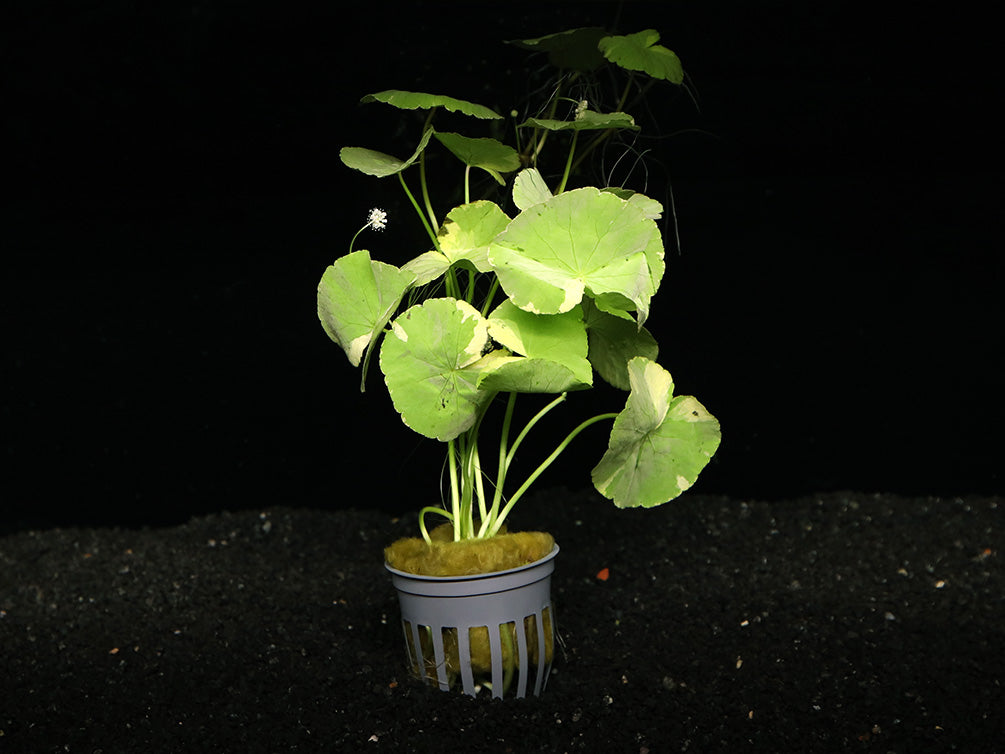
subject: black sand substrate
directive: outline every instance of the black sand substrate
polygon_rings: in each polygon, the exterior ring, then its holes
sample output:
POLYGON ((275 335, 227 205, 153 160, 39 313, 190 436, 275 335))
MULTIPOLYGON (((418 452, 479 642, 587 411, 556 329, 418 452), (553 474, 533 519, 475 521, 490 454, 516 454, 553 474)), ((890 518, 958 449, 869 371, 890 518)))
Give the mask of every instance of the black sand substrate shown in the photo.
POLYGON ((465 697, 424 687, 408 676, 395 594, 382 564, 381 549, 396 537, 416 534, 416 519, 363 510, 329 512, 283 507, 209 515, 172 528, 74 528, 20 531, 0 538, 0 752, 325 752, 387 751, 590 752, 766 751, 1005 752, 1005 572, 1002 551, 1005 511, 1002 498, 913 499, 877 494, 837 493, 773 502, 690 495, 660 509, 618 511, 594 494, 552 488, 524 502, 513 527, 549 529, 561 546, 552 589, 561 644, 543 697, 509 701, 465 697))

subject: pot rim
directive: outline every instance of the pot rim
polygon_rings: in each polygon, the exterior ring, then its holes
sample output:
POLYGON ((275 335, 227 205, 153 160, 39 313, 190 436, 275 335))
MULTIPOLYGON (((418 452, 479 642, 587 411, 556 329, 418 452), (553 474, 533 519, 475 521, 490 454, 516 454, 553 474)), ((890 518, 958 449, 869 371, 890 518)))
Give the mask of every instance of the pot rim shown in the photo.
POLYGON ((450 576, 436 576, 412 573, 395 569, 385 561, 384 566, 386 570, 395 576, 408 579, 442 583, 447 582, 474 581, 505 576, 534 568, 554 559, 559 552, 560 548, 556 542, 548 554, 536 561, 524 565, 509 569, 484 573, 450 576))

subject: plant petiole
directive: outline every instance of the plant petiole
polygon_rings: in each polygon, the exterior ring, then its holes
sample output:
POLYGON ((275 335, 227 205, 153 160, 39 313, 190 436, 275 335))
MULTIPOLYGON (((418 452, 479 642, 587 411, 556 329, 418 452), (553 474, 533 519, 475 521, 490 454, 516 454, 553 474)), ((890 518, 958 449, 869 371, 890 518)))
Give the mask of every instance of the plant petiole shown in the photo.
POLYGON ((438 239, 436 234, 430 225, 425 215, 419 206, 417 201, 405 182, 403 175, 400 171, 398 177, 402 187, 411 203, 431 240, 436 250, 440 250, 438 239))
POLYGON ((426 177, 426 170, 425 151, 419 156, 420 185, 426 211, 433 230, 438 233, 439 228, 429 195, 426 177))
POLYGON ((493 275, 491 284, 482 307, 481 314, 483 317, 487 317, 495 295, 500 286, 500 284, 497 276, 493 275))
POLYGON ((457 460, 457 452, 455 440, 448 440, 448 461, 451 496, 451 506, 452 514, 451 519, 453 523, 454 533, 454 540, 459 541, 462 537, 460 529, 460 500, 458 483, 457 460))
POLYGON ((563 392, 544 407, 533 417, 529 421, 517 437, 509 451, 506 458, 505 465, 507 469, 512 462, 514 456, 520 445, 535 425, 539 421, 549 412, 560 403, 566 399, 567 393, 563 392))
POLYGON ((429 513, 434 513, 443 516, 453 523, 454 517, 450 512, 438 507, 432 506, 428 506, 421 509, 419 515, 419 527, 423 538, 427 544, 431 544, 431 537, 425 525, 424 520, 425 515, 429 513))
POLYGON ((579 133, 578 131, 573 131, 573 134, 563 176, 560 183, 555 192, 555 194, 560 194, 564 192, 571 170, 579 133))
POLYGON ((491 537, 497 534, 509 512, 526 491, 566 448, 579 433, 593 424, 604 420, 616 418, 618 414, 613 412, 597 415, 583 422, 571 431, 549 456, 542 462, 513 495, 489 529, 487 536, 491 537))

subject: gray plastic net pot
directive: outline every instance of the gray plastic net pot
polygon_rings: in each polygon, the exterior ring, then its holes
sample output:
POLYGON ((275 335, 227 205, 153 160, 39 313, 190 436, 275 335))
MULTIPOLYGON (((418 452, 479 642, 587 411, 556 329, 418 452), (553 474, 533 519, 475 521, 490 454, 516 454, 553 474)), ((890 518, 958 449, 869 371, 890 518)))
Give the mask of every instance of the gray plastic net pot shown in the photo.
POLYGON ((416 677, 443 690, 459 689, 472 697, 487 689, 494 698, 523 698, 529 692, 537 696, 543 693, 552 664, 554 645, 554 615, 550 594, 551 577, 559 548, 556 544, 548 555, 532 564, 504 571, 460 577, 432 577, 403 572, 386 565, 398 594, 409 666, 416 677))

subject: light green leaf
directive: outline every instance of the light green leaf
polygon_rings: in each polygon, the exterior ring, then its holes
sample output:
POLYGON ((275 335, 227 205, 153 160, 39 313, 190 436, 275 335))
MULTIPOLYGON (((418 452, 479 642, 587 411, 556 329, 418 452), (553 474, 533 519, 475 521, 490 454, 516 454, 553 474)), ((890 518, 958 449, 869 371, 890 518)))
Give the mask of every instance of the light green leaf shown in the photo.
POLYGON ((487 363, 479 383, 482 389, 497 392, 535 393, 557 394, 588 387, 568 367, 550 360, 516 356, 509 356, 499 353, 491 363, 487 363))
POLYGON ((583 301, 584 319, 587 329, 589 348, 589 359, 593 367, 604 380, 613 386, 623 390, 631 390, 627 366, 631 359, 637 356, 643 356, 653 361, 658 358, 658 344, 646 328, 639 328, 632 322, 599 310, 588 299, 583 301))
POLYGON ((645 72, 653 78, 666 80, 676 84, 681 84, 683 80, 683 70, 681 62, 676 54, 664 46, 656 44, 660 38, 659 32, 650 29, 630 35, 605 37, 599 41, 599 49, 609 61, 629 70, 645 72))
POLYGON ((624 409, 617 417, 612 428, 608 450, 592 472, 594 487, 620 507, 654 507, 675 498, 691 486, 719 446, 721 437, 719 423, 697 400, 689 396, 673 397, 673 383, 670 374, 656 363, 643 357, 636 357, 628 365, 631 390, 624 409))
POLYGON ((640 130, 631 115, 621 112, 603 114, 586 109, 580 116, 573 120, 568 121, 551 119, 529 118, 517 127, 524 128, 530 127, 541 128, 551 131, 563 131, 568 130, 579 131, 613 129, 640 130))
MULTIPOLYGON (((489 335, 497 342, 516 354, 526 357, 508 362, 509 376, 515 375, 516 363, 520 363, 521 375, 531 378, 526 384, 508 383, 507 390, 518 392, 562 392, 592 386, 592 367, 587 358, 588 348, 587 335, 581 309, 577 306, 565 314, 537 315, 523 311, 509 301, 505 301, 488 316, 489 335)), ((486 376, 486 383, 498 389, 486 376)))
POLYGON ((634 195, 634 191, 630 189, 626 189, 616 186, 608 186, 601 189, 603 191, 611 193, 626 201, 630 199, 634 195))
POLYGON ((634 204, 640 208, 645 216, 653 220, 658 220, 662 218, 663 207, 661 203, 640 193, 634 193, 627 199, 630 203, 634 204))
POLYGON ((340 150, 340 158, 346 166, 377 177, 385 177, 402 172, 416 161, 427 146, 433 132, 432 129, 426 129, 417 148, 411 157, 404 161, 390 155, 373 150, 357 147, 345 147, 340 150))
POLYGON ((413 306, 396 318, 380 349, 380 363, 393 404, 407 426, 425 436, 443 441, 453 439, 473 425, 485 404, 491 399, 492 392, 478 390, 477 383, 482 371, 480 363, 483 350, 489 343, 486 320, 468 303, 451 298, 438 298, 413 306))
POLYGON ((523 170, 515 176, 512 194, 514 203, 520 210, 524 210, 534 205, 549 200, 553 195, 537 168, 532 167, 523 170))
POLYGON ((604 60, 598 49, 598 41, 607 34, 602 27, 573 29, 533 39, 514 40, 509 43, 530 51, 544 51, 548 53, 550 63, 560 69, 584 71, 591 71, 601 66, 604 60))
POLYGON ((563 193, 545 202, 534 205, 520 213, 489 247, 489 259, 507 296, 521 309, 538 314, 555 314, 569 311, 589 294, 604 311, 636 310, 639 327, 648 315, 649 302, 660 282, 664 269, 662 244, 658 227, 638 206, 591 186, 563 193))
POLYGON ((608 186, 601 190, 612 193, 624 200, 636 203, 643 211, 646 217, 655 220, 661 219, 663 210, 663 207, 661 203, 644 195, 631 190, 618 187, 608 186))
POLYGON ((331 339, 343 348, 353 366, 357 366, 376 335, 387 323, 414 280, 413 273, 371 259, 368 250, 359 250, 340 258, 326 269, 318 286, 318 315, 325 330, 331 339))
POLYGON ((439 251, 432 250, 422 254, 406 263, 402 269, 409 271, 415 275, 415 287, 423 286, 443 275, 452 263, 449 258, 439 251))
POLYGON ((416 274, 416 286, 424 285, 439 277, 453 264, 469 264, 480 272, 490 272, 492 268, 487 260, 488 244, 508 225, 510 219, 497 205, 489 201, 481 200, 454 208, 445 218, 438 235, 440 250, 427 252, 407 263, 403 268, 416 274))
POLYGON ((515 304, 526 311, 537 314, 555 314, 569 311, 583 299, 585 283, 576 277, 574 272, 552 258, 541 261, 532 255, 548 249, 533 248, 528 254, 524 248, 505 246, 498 240, 489 247, 489 259, 505 292, 515 304))
POLYGON ((499 173, 509 173, 520 169, 521 164, 519 155, 515 149, 492 138, 473 138, 454 133, 435 132, 435 137, 452 153, 466 165, 483 169, 495 176, 499 173))
POLYGON ((485 200, 479 200, 455 208, 448 213, 439 232, 440 248, 453 262, 462 259, 478 260, 475 266, 480 272, 487 272, 491 270, 487 260, 488 245, 509 225, 510 219, 495 203, 485 200))
POLYGON ((475 103, 442 95, 396 90, 386 90, 378 93, 366 95, 361 99, 361 103, 381 102, 397 108, 410 110, 442 107, 453 112, 457 112, 480 119, 502 119, 501 115, 486 107, 475 103))

